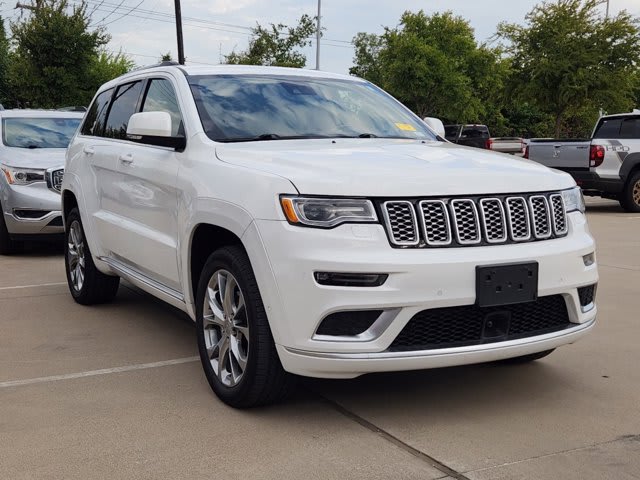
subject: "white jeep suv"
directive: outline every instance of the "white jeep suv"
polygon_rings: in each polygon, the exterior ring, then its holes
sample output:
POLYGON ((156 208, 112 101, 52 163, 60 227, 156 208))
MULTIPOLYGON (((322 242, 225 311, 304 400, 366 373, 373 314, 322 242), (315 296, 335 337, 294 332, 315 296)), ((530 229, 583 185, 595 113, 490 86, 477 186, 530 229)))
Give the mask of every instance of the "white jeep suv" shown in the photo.
POLYGON ((577 341, 595 325, 596 313, 594 298, 598 279, 593 239, 588 230, 581 193, 570 176, 525 160, 506 160, 497 154, 453 145, 384 91, 358 78, 304 70, 241 66, 193 67, 163 65, 134 71, 101 87, 68 150, 62 194, 67 243, 66 264, 70 292, 81 305, 113 300, 121 277, 190 315, 196 324, 197 340, 204 371, 213 390, 225 402, 238 408, 278 401, 290 389, 294 375, 349 379, 370 372, 422 369, 510 359, 519 362, 539 359, 559 346, 577 341))

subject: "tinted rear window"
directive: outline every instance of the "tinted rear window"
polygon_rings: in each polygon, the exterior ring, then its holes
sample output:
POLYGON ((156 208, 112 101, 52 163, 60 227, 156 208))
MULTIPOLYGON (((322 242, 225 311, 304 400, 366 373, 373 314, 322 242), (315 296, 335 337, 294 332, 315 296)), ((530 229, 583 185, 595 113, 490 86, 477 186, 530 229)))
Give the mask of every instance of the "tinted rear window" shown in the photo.
POLYGON ((609 119, 602 119, 599 123, 593 136, 593 138, 600 138, 615 139, 619 138, 620 134, 620 130, 622 119, 618 118, 613 118, 609 119))
POLYGON ((468 138, 489 138, 489 132, 487 126, 465 126, 462 131, 462 136, 466 136, 468 138))
POLYGON ((113 91, 113 89, 110 89, 98 94, 93 103, 87 112, 81 132, 84 135, 98 136, 102 135, 104 127, 106 116, 113 91))
POLYGON ((459 126, 445 126, 445 137, 448 138, 455 138, 457 135, 459 130, 459 126))
POLYGON ((627 118, 622 120, 620 130, 620 138, 627 139, 640 139, 640 117, 633 118, 627 118))

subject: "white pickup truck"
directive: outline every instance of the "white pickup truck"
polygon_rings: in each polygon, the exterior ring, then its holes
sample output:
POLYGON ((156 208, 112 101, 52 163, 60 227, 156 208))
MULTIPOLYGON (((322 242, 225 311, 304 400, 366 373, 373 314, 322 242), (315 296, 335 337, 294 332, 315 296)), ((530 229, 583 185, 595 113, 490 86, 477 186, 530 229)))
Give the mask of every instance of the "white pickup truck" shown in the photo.
POLYGON ((625 210, 631 212, 640 212, 640 109, 630 113, 602 116, 595 125, 591 140, 569 140, 535 139, 531 141, 525 153, 525 157, 551 167, 570 173, 582 188, 585 195, 596 196, 618 200, 625 210))

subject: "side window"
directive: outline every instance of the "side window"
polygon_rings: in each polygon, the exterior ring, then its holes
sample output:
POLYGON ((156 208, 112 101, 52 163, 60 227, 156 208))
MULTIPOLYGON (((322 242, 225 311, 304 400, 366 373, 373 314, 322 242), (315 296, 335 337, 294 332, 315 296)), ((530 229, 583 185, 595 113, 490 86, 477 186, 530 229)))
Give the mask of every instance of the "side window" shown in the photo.
POLYGON ((149 84, 144 102, 142 112, 153 112, 160 111, 169 113, 172 121, 172 136, 184 136, 184 130, 183 122, 174 89, 170 81, 166 79, 152 79, 149 84))
POLYGON ((600 123, 594 135, 594 138, 613 139, 618 139, 620 136, 620 132, 621 122, 620 118, 614 118, 612 119, 603 119, 600 123))
POLYGON ((87 113, 80 134, 92 136, 101 136, 104 128, 106 116, 113 91, 113 89, 110 89, 98 94, 87 113))
POLYGON ((137 110, 138 103, 142 89, 143 81, 135 82, 119 86, 113 99, 106 123, 104 134, 105 137, 120 139, 126 139, 126 130, 130 118, 137 110))
POLYGON ((640 139, 640 117, 635 118, 627 118, 622 120, 620 131, 620 138, 629 139, 640 139))
POLYGON ((462 137, 466 136, 468 138, 484 138, 482 137, 488 138, 488 131, 486 127, 480 127, 471 126, 467 127, 464 127, 462 131, 462 137))

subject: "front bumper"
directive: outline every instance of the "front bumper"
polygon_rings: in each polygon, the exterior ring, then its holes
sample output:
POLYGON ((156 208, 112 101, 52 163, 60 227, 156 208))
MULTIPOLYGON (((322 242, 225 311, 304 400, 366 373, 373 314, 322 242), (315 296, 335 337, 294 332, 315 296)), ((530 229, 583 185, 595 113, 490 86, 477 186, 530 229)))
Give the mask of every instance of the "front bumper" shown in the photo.
POLYGON ((568 215, 570 231, 567 237, 540 242, 494 246, 430 249, 391 249, 382 225, 345 225, 329 230, 295 227, 285 222, 256 220, 242 237, 249 252, 281 360, 285 369, 293 373, 309 376, 350 378, 367 372, 429 368, 489 361, 547 350, 576 340, 593 326, 597 312, 595 306, 583 313, 576 288, 598 283, 597 265, 585 266, 583 256, 594 252, 595 246, 583 214, 575 212, 568 215), (389 347, 411 318, 422 310, 475 304, 475 266, 532 261, 539 263, 538 296, 563 295, 572 327, 555 333, 496 343, 430 351, 390 352, 389 347), (320 323, 328 314, 341 311, 371 309, 394 311, 393 319, 374 335, 352 341, 342 338, 332 340, 314 334, 320 323), (312 276, 315 271, 374 273, 390 274, 387 280, 381 287, 340 287, 319 285, 312 276))
POLYGON ((62 222, 61 205, 61 198, 59 194, 47 188, 46 183, 40 182, 27 185, 10 185, 4 182, 1 186, 1 198, 2 212, 9 235, 17 237, 35 235, 62 234, 64 230, 62 222))

